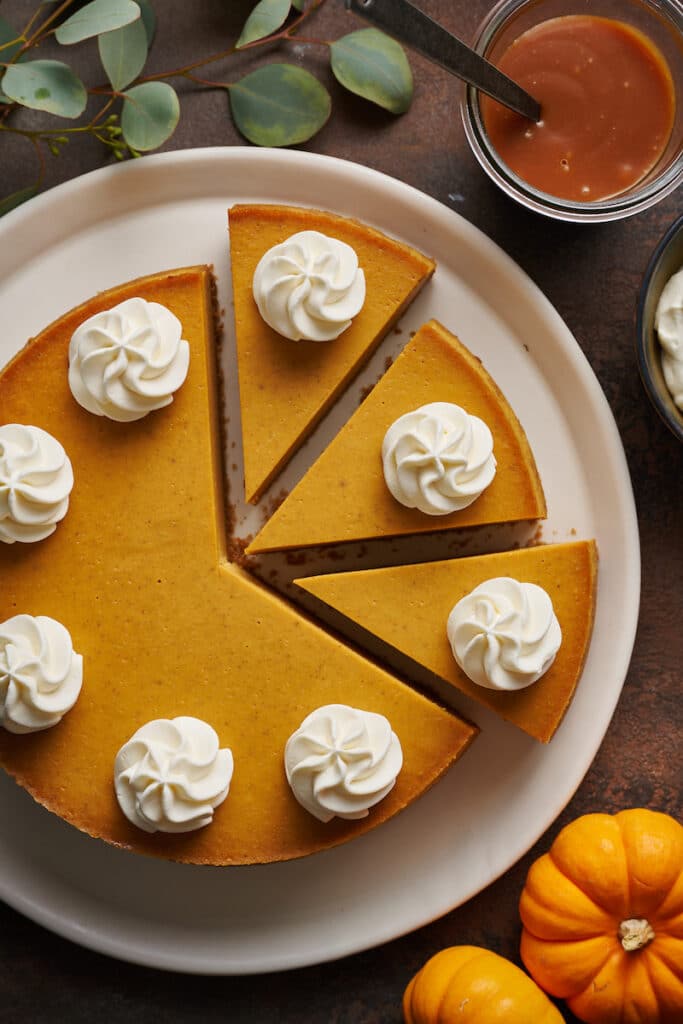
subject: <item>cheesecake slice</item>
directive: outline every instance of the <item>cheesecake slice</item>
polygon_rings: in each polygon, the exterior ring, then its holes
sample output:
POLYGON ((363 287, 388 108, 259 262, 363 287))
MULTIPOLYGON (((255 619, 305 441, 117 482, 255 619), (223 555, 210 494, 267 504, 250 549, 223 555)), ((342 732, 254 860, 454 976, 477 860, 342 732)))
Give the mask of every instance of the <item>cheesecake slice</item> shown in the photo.
POLYGON ((434 262, 413 248, 355 220, 317 210, 275 205, 234 205, 229 211, 230 249, 244 457, 245 495, 248 502, 256 502, 295 451, 299 448, 346 385, 373 352, 435 270, 434 262), (349 245, 355 251, 366 282, 365 302, 347 329, 331 341, 289 340, 267 324, 262 318, 253 295, 254 272, 265 253, 301 231, 315 231, 349 245))
POLYGON ((594 620, 597 576, 597 550, 594 540, 545 545, 485 555, 394 567, 317 576, 295 580, 297 585, 364 631, 487 707, 543 743, 551 740, 569 705, 581 675, 590 640, 594 620), (550 597, 563 636, 554 662, 536 682, 514 692, 495 691, 472 682, 455 661, 445 628, 453 605, 483 583, 501 576, 542 587, 550 597))
POLYGON ((456 337, 440 324, 432 320, 421 328, 339 433, 252 541, 247 551, 253 553, 459 529, 469 526, 545 518, 546 506, 538 471, 526 435, 508 401, 481 363, 456 337), (401 504, 390 492, 384 477, 381 453, 386 430, 400 417, 430 403, 452 403, 486 423, 493 437, 493 451, 497 465, 494 480, 467 508, 437 516, 401 504))

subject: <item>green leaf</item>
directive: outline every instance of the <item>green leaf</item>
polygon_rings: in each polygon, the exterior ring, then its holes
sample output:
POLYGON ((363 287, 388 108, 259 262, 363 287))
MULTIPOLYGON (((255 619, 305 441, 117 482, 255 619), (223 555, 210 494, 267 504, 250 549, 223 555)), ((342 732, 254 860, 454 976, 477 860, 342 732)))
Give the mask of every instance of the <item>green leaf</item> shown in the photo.
POLYGON ((239 130, 249 141, 262 146, 287 146, 307 141, 321 129, 330 115, 331 100, 328 92, 312 74, 296 66, 284 64, 270 64, 257 69, 229 87, 229 92, 232 115, 239 130))
POLYGON ((413 92, 413 81, 410 66, 402 47, 394 40, 378 30, 369 28, 353 32, 340 38, 330 45, 330 54, 332 71, 339 82, 350 91, 373 102, 394 114, 404 113, 410 106, 413 92))
POLYGON ((141 14, 140 6, 132 0, 93 0, 68 18, 55 32, 56 40, 63 45, 71 45, 100 34, 118 29, 140 18, 141 14))
POLYGON ((299 11, 303 11, 304 5, 305 0, 292 0, 292 6, 299 11))
POLYGON ((49 60, 39 60, 13 65, 7 69, 2 81, 3 90, 9 98, 29 108, 41 110, 67 118, 72 119, 78 118, 85 108, 87 100, 87 93, 83 84, 65 63, 49 60))
POLYGON ((101 60, 113 89, 120 91, 130 84, 140 73, 147 59, 148 39, 144 21, 141 18, 117 30, 105 33, 98 37, 98 47, 101 60))
POLYGON ((138 151, 146 151, 154 149, 163 144, 172 134, 179 120, 180 108, 178 97, 174 89, 165 82, 153 81, 136 86, 126 92, 121 115, 121 127, 124 139, 131 148, 138 151))
POLYGON ((38 185, 34 184, 11 194, 1 199, 0 200, 0 216, 17 207, 35 195, 38 190, 38 185))
POLYGON ((136 0, 141 11, 141 15, 146 31, 148 47, 151 46, 156 30, 156 16, 150 0, 136 0))
POLYGON ((254 41, 268 36, 278 29, 285 21, 289 12, 291 4, 290 0, 260 0, 253 9, 246 22, 236 45, 238 49, 254 41))

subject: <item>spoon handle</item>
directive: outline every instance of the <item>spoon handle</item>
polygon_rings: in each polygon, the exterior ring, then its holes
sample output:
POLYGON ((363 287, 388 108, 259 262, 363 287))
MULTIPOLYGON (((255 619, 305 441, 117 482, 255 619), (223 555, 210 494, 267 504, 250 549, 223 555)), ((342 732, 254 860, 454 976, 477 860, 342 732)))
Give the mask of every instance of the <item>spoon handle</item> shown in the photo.
POLYGON ((540 121, 540 106, 535 99, 493 65, 406 0, 345 0, 346 7, 429 59, 511 109, 536 122, 540 121))

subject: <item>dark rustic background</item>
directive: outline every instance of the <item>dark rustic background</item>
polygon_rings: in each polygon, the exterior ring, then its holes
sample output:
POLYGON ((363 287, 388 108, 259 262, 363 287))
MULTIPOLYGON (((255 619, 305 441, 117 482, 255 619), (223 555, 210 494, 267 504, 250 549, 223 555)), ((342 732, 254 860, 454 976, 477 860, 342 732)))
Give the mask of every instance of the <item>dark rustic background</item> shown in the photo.
MULTIPOLYGON (((683 448, 667 431, 649 405, 638 378, 634 349, 634 309, 639 284, 653 246, 682 209, 680 191, 645 214, 614 224, 589 227, 549 222, 520 208, 489 183, 467 148, 459 117, 459 83, 414 55, 415 98, 409 114, 397 119, 344 92, 328 72, 325 48, 287 46, 281 51, 283 60, 301 60, 325 82, 333 96, 333 118, 306 149, 349 159, 390 174, 431 195, 481 228, 518 262, 555 305, 590 360, 611 405, 626 449, 639 513, 643 568, 641 617, 632 664, 611 727, 581 788, 561 816, 523 860, 476 898, 429 926, 381 948, 331 964, 267 977, 208 979, 168 974, 116 962, 69 944, 0 904, 0 1022, 144 1024, 191 1021, 329 1024, 399 1024, 401 995, 410 976, 439 948, 458 943, 481 944, 518 960, 519 928, 517 902, 529 865, 549 845, 561 826, 582 813, 645 806, 681 815, 681 704, 683 529, 681 523, 683 448)), ((237 36, 252 5, 251 0, 155 0, 160 25, 147 70, 166 70, 228 46, 237 36)), ((167 149, 242 144, 228 116, 225 91, 200 91, 181 85, 182 120, 167 149)), ((462 38, 471 39, 491 0, 421 0, 421 6, 462 38)), ((59 159, 49 158, 46 183, 51 186, 102 165, 107 158, 97 142, 71 142, 59 159)), ((0 191, 5 195, 34 177, 32 147, 3 135, 0 139, 0 191)), ((305 34, 329 40, 361 24, 343 11, 342 0, 329 0, 305 34)), ((8 0, 0 10, 11 23, 22 24, 34 8, 34 0, 8 0)), ((246 55, 208 70, 208 76, 226 80, 248 62, 246 55)), ((92 42, 80 48, 88 82, 100 81, 92 42)), ((269 54, 248 57, 250 66, 269 54)))

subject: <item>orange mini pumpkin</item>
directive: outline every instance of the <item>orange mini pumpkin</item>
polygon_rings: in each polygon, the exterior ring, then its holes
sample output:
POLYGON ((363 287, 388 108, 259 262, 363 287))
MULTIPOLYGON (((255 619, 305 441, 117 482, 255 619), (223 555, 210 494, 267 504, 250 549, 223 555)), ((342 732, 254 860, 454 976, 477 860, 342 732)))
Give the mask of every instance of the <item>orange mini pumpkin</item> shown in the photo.
POLYGON ((521 956, 532 977, 550 994, 565 999, 573 1013, 588 1024, 681 1024, 683 1020, 683 828, 671 816, 643 809, 631 809, 614 815, 587 814, 562 829, 549 851, 532 865, 519 903, 523 926, 521 956))
POLYGON ((444 949, 431 958, 413 978, 407 986, 403 1001, 404 1021, 408 1024, 486 1024, 494 1021, 500 1024, 563 1024, 562 1016, 536 984, 516 965, 489 950, 473 946, 458 946, 444 949))

